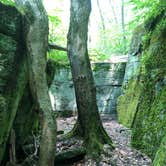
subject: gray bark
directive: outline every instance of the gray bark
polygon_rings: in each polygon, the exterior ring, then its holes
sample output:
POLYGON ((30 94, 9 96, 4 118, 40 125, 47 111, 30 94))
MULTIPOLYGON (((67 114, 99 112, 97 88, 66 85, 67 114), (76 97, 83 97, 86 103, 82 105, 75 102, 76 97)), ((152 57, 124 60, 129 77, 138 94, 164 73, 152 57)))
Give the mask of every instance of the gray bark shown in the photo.
POLYGON ((123 40, 122 38, 123 42, 123 51, 125 54, 126 48, 126 35, 125 26, 125 22, 124 9, 124 0, 121 0, 121 4, 122 2, 121 7, 121 17, 122 21, 121 22, 122 28, 123 40))
POLYGON ((88 55, 87 44, 87 39, 88 25, 89 17, 91 9, 91 0, 71 0, 71 8, 70 25, 68 35, 68 39, 67 48, 71 66, 73 80, 75 89, 76 99, 78 111, 78 119, 74 129, 71 133, 79 135, 83 137, 87 150, 88 155, 94 155, 99 154, 102 149, 102 144, 106 143, 110 144, 113 148, 111 140, 108 136, 103 128, 98 111, 96 100, 96 91, 93 78, 92 72, 88 55))

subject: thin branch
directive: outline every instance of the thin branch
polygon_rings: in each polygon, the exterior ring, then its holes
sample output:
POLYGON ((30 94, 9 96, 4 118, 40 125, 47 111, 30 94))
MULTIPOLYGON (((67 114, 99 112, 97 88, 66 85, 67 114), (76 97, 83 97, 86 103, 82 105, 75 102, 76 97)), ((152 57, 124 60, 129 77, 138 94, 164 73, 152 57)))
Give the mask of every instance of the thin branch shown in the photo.
POLYGON ((97 4, 98 6, 99 12, 101 19, 102 27, 105 32, 105 24, 104 19, 100 5, 98 0, 97 0, 97 4))
POLYGON ((59 46, 55 44, 49 43, 48 45, 49 49, 53 49, 61 51, 67 51, 67 48, 59 46))
POLYGON ((117 25, 118 23, 117 15, 116 14, 114 5, 112 4, 112 0, 109 0, 112 10, 114 16, 114 20, 117 25))

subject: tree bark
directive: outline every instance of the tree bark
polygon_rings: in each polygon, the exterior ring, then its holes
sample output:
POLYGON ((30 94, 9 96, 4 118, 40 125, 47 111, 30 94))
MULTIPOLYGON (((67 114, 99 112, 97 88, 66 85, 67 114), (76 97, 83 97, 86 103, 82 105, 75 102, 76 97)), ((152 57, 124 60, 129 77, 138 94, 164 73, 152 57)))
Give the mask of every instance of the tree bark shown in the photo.
POLYGON ((125 13, 124 8, 124 0, 121 0, 121 20, 122 18, 121 22, 122 30, 123 40, 122 38, 123 46, 123 53, 127 52, 126 51, 126 37, 125 24, 125 20, 124 11, 125 13))
POLYGON ((91 0, 71 0, 71 4, 70 13, 71 11, 70 20, 70 25, 69 29, 68 36, 67 48, 71 66, 73 80, 75 89, 76 99, 78 111, 78 119, 76 124, 74 128, 69 135, 75 134, 83 137, 84 141, 87 151, 88 155, 93 156, 98 155, 101 151, 104 143, 109 144, 113 148, 112 142, 103 127, 100 118, 96 101, 96 91, 92 74, 92 72, 88 55, 87 44, 87 39, 88 25, 89 17, 91 9, 91 0))
POLYGON ((32 95, 36 108, 40 113, 42 132, 40 145, 39 160, 39 166, 53 166, 54 164, 55 145, 56 141, 56 124, 54 120, 53 113, 50 100, 49 98, 47 82, 46 77, 46 53, 48 46, 48 19, 44 8, 41 0, 15 0, 17 4, 19 10, 25 17, 25 35, 27 54, 29 70, 29 77, 30 87, 32 95))

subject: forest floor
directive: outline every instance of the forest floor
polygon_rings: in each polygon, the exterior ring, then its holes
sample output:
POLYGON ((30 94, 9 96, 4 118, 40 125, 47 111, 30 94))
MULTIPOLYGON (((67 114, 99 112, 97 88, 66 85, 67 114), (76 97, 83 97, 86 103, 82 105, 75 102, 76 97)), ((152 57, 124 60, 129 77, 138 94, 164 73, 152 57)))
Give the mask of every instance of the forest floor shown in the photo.
MULTIPOLYGON (((151 160, 146 155, 131 147, 130 143, 131 141, 131 130, 118 123, 116 120, 109 115, 101 115, 102 121, 105 128, 109 135, 112 139, 116 147, 114 151, 111 151, 107 145, 104 146, 104 152, 101 156, 99 163, 97 164, 93 161, 89 159, 85 159, 73 164, 63 164, 63 166, 97 166, 95 165, 102 166, 150 166, 151 164, 151 160)), ((58 118, 58 130, 62 130, 66 133, 71 130, 76 121, 76 117, 72 117, 68 118, 58 118)), ((63 151, 67 149, 74 148, 76 148, 82 145, 82 141, 74 138, 72 139, 57 143, 57 151, 63 151)))

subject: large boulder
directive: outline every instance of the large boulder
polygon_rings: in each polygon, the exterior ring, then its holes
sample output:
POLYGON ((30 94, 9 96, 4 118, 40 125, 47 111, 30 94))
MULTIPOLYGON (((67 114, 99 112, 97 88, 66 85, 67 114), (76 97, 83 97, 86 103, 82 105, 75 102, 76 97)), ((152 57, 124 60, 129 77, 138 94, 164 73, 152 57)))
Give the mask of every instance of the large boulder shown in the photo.
MULTIPOLYGON (((39 131, 39 120, 38 111, 34 109, 34 104, 29 86, 28 68, 27 64, 25 44, 24 39, 23 28, 23 18, 20 14, 15 7, 7 6, 1 3, 0 4, 0 124, 1 128, 0 135, 0 165, 5 165, 10 160, 11 156, 11 150, 14 154, 15 149, 16 151, 17 162, 22 163, 27 156, 33 154, 35 150, 35 144, 34 140, 37 135, 39 131)), ((54 74, 54 70, 55 66, 53 61, 49 60, 47 64, 46 73, 47 71, 47 82, 50 87, 54 74)), ((27 165, 26 161, 23 165, 27 165)))
MULTIPOLYGON (((22 17, 19 13, 14 7, 6 6, 0 3, 0 104, 0 124, 1 128, 0 137, 0 164, 3 159, 7 143, 10 133, 17 111, 19 103, 23 95, 25 87, 27 84, 28 79, 27 74, 28 76, 27 69, 26 58, 24 50, 24 44, 22 36, 23 36, 21 29, 22 29, 22 17)), ((6 148, 10 149, 10 147, 6 148)))

